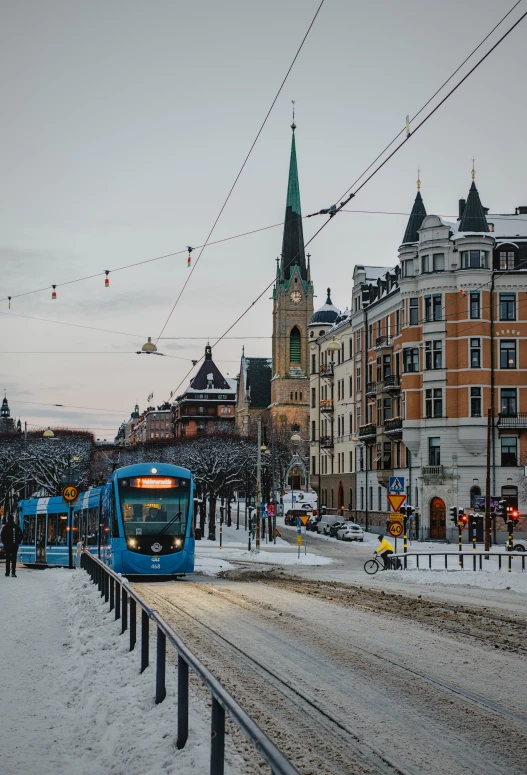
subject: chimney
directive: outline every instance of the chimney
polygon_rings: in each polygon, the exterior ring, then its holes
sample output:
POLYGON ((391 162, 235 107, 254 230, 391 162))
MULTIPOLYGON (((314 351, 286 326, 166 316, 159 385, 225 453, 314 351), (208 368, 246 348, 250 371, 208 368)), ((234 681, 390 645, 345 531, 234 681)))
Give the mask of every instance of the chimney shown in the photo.
POLYGON ((461 199, 459 200, 458 209, 458 220, 461 220, 466 205, 466 201, 465 199, 461 199))

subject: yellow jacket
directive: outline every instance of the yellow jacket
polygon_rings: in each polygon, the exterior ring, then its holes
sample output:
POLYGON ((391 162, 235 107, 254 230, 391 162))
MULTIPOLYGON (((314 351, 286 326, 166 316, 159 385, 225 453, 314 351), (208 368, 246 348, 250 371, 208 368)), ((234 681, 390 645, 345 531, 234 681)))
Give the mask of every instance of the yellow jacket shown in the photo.
POLYGON ((383 538, 378 547, 375 551, 375 553, 380 553, 385 551, 389 551, 394 552, 394 548, 389 541, 385 538, 383 538))

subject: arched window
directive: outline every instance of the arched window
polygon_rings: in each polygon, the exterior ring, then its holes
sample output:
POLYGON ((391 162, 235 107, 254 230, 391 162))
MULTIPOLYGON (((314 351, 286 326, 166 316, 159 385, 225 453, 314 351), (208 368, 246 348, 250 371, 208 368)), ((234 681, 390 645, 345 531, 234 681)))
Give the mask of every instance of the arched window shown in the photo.
POLYGON ((301 337, 299 329, 295 326, 292 330, 290 334, 290 363, 301 363, 301 337))
POLYGON ((475 503, 475 498, 481 496, 481 488, 478 486, 473 486, 470 491, 470 504, 472 508, 474 508, 476 504, 475 503))

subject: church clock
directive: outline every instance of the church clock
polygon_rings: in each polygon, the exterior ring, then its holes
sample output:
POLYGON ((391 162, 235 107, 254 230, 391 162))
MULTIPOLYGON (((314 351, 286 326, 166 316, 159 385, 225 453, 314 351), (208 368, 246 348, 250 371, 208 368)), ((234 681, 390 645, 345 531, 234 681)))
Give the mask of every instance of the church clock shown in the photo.
POLYGON ((297 304, 301 301, 302 297, 301 293, 297 290, 295 290, 290 294, 290 298, 293 303, 297 304))

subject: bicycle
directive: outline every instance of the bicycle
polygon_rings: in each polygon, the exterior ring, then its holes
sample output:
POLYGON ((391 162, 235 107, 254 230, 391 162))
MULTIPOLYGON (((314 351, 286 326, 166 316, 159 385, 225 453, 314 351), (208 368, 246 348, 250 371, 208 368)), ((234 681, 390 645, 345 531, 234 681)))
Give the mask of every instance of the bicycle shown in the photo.
POLYGON ((365 562, 364 567, 365 572, 370 575, 374 575, 376 573, 380 570, 385 570, 383 563, 379 561, 375 556, 365 562))
MULTIPOLYGON (((378 559, 376 555, 372 558, 365 562, 364 567, 365 572, 370 575, 374 575, 376 573, 380 570, 387 570, 384 566, 383 562, 378 559)), ((398 570, 402 568, 401 561, 397 557, 396 568, 398 570)))

